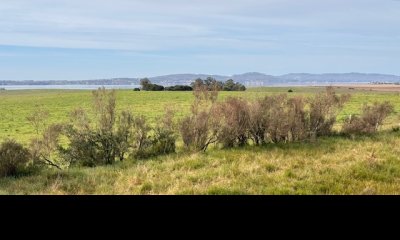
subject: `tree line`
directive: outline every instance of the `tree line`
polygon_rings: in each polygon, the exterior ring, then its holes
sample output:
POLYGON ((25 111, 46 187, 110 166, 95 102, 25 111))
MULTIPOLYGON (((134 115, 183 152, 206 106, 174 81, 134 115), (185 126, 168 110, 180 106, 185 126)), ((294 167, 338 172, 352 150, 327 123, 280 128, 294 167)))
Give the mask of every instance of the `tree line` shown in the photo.
POLYGON ((147 78, 141 79, 140 81, 141 89, 145 91, 193 91, 193 89, 201 87, 206 86, 208 90, 229 91, 245 91, 246 87, 238 82, 234 82, 234 80, 230 79, 224 82, 218 81, 214 78, 208 77, 207 79, 203 80, 199 78, 194 81, 190 86, 182 85, 178 85, 167 87, 160 85, 154 84, 147 78))
MULTIPOLYGON (((71 112, 68 123, 61 123, 45 126, 45 120, 50 113, 40 108, 36 109, 27 119, 35 129, 37 136, 31 140, 28 148, 13 140, 5 140, 0 146, 0 175, 5 176, 13 175, 28 168, 52 167, 60 169, 64 169, 74 165, 92 167, 112 164, 130 159, 142 159, 176 152, 176 142, 181 139, 184 145, 184 150, 190 152, 205 152, 212 144, 216 147, 231 148, 249 145, 259 145, 305 141, 314 141, 319 137, 338 134, 333 128, 339 112, 350 99, 350 95, 337 95, 332 87, 328 87, 326 91, 307 98, 300 96, 290 97, 285 94, 269 96, 251 101, 237 97, 230 97, 223 101, 217 101, 220 87, 215 83, 210 85, 204 84, 194 85, 194 100, 189 114, 181 119, 176 119, 174 112, 166 109, 164 116, 152 124, 143 115, 135 115, 127 110, 116 112, 116 91, 103 88, 93 91, 91 113, 79 107, 71 112), (62 144, 60 139, 66 139, 69 144, 62 144)), ((385 120, 394 110, 393 105, 387 102, 363 106, 361 115, 351 115, 346 118, 340 133, 350 136, 358 134, 371 134, 376 132, 385 120)))

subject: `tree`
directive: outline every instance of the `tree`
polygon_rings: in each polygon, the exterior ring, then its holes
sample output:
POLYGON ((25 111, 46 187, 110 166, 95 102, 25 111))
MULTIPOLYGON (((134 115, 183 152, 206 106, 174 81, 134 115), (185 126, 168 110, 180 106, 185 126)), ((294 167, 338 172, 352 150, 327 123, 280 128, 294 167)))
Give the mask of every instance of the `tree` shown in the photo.
POLYGON ((143 90, 147 91, 149 86, 151 83, 151 82, 148 78, 144 78, 140 80, 140 85, 142 86, 142 90, 143 90))

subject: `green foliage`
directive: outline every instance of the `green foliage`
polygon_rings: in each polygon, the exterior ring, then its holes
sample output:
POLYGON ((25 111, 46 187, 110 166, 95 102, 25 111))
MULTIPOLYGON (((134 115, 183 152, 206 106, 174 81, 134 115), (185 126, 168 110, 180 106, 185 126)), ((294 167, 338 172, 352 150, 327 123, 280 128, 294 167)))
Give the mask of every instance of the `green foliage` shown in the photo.
POLYGON ((115 91, 107 91, 104 87, 92 92, 93 98, 93 110, 95 118, 94 126, 91 126, 88 116, 82 109, 78 109, 71 113, 71 123, 66 128, 66 136, 70 143, 68 147, 61 150, 64 159, 70 163, 93 167, 98 165, 107 164, 112 164, 115 162, 118 151, 118 140, 122 140, 116 133, 116 98, 115 91))
POLYGON ((20 171, 24 169, 30 158, 29 150, 24 147, 23 145, 18 143, 14 140, 6 140, 0 144, 0 177, 13 176, 17 175, 20 171))
POLYGON ((193 91, 193 88, 190 86, 180 85, 177 85, 173 86, 167 87, 166 86, 165 91, 193 91))
POLYGON ((63 126, 60 124, 53 124, 48 127, 43 133, 42 138, 35 138, 31 140, 30 147, 30 151, 32 158, 34 164, 38 164, 42 165, 42 164, 61 169, 63 164, 59 156, 58 155, 58 151, 61 147, 59 141, 60 136, 63 130, 63 126))
POLYGON ((214 78, 208 77, 208 78, 204 80, 200 79, 196 79, 191 85, 193 89, 200 88, 204 88, 208 90, 209 91, 216 91, 214 90, 223 91, 246 91, 246 87, 243 85, 230 79, 225 82, 215 80, 214 78))
POLYGON ((32 113, 26 118, 36 131, 36 134, 39 134, 39 131, 43 129, 46 125, 46 120, 48 119, 49 115, 49 111, 42 108, 44 107, 36 105, 32 113))
POLYGON ((141 78, 140 84, 141 82, 142 90, 147 91, 164 91, 164 87, 160 85, 152 84, 150 80, 146 78, 142 79, 141 78))

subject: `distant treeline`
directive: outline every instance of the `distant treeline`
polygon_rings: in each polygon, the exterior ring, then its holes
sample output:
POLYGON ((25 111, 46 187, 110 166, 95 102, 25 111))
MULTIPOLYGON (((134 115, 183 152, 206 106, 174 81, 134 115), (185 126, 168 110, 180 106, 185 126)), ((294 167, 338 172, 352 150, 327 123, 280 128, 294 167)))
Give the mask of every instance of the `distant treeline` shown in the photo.
POLYGON ((142 87, 142 90, 147 91, 192 91, 197 88, 203 88, 209 91, 215 90, 220 91, 244 91, 247 89, 244 85, 234 81, 234 80, 230 79, 224 82, 215 80, 215 79, 210 77, 204 80, 200 79, 196 79, 190 86, 184 85, 178 85, 167 87, 151 83, 151 81, 147 78, 141 79, 140 83, 142 87))

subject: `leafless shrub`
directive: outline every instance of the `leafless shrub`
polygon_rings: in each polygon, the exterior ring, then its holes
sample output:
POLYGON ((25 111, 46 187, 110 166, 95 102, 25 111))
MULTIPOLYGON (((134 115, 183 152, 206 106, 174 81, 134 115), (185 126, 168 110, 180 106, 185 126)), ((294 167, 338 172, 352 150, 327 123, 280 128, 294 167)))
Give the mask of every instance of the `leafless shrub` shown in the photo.
POLYGON ((175 153, 176 149, 176 142, 177 138, 176 129, 177 125, 174 119, 175 114, 171 109, 167 109, 164 116, 162 120, 155 129, 155 134, 152 142, 151 153, 154 155, 161 155, 166 154, 175 153))
POLYGON ((364 105, 362 113, 360 117, 356 116, 351 116, 345 120, 342 131, 347 134, 369 134, 377 132, 379 128, 382 124, 385 119, 394 111, 394 106, 388 102, 380 103, 375 102, 372 106, 368 105, 364 105))
POLYGON ((216 116, 221 120, 220 131, 218 138, 218 142, 222 144, 224 147, 228 147, 243 146, 247 144, 249 136, 248 131, 250 123, 250 117, 248 105, 247 101, 239 98, 231 97, 225 101, 217 105, 215 110, 216 116))
POLYGON ((264 107, 263 101, 259 100, 251 102, 249 102, 249 110, 248 108, 249 116, 249 136, 253 142, 257 145, 261 145, 265 143, 265 137, 268 126, 267 115, 267 111, 268 109, 264 107))
POLYGON ((195 99, 192 105, 191 110, 191 114, 182 120, 180 126, 180 131, 185 147, 190 150, 197 151, 206 151, 209 145, 213 143, 217 142, 220 130, 220 126, 218 118, 214 115, 216 115, 215 103, 217 99, 218 93, 217 86, 215 86, 213 91, 209 91, 207 87, 195 87, 194 93, 195 99))
POLYGON ((310 114, 309 119, 310 123, 309 128, 311 135, 314 138, 318 136, 323 136, 331 134, 333 125, 336 121, 337 114, 343 107, 346 102, 350 99, 350 95, 344 95, 338 96, 334 91, 334 87, 327 87, 325 93, 320 93, 310 100, 309 105, 310 103, 310 114))

